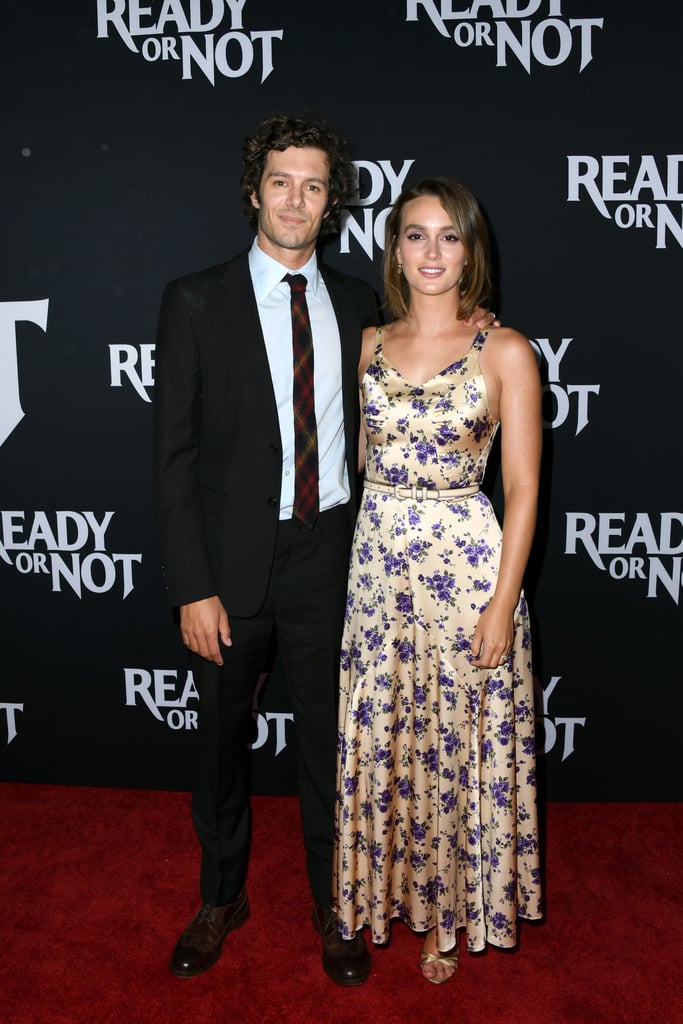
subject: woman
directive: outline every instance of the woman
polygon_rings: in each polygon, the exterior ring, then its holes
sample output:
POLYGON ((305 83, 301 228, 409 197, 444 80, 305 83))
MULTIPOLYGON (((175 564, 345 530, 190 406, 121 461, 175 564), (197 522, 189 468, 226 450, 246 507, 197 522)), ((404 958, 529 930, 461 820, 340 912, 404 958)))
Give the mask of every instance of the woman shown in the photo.
POLYGON ((436 984, 446 981, 456 969, 458 929, 465 929, 468 950, 516 944, 516 917, 541 917, 535 794, 534 719, 529 619, 521 587, 535 524, 541 445, 540 382, 535 358, 528 340, 511 328, 477 330, 467 319, 490 298, 488 231, 475 199, 462 185, 447 179, 425 179, 399 196, 386 223, 385 286, 393 322, 384 329, 365 331, 360 371, 366 456, 364 493, 352 551, 342 662, 335 885, 338 915, 346 938, 368 925, 375 943, 386 943, 394 916, 425 936, 420 960, 423 977, 436 984), (499 423, 505 510, 502 532, 487 498, 478 490, 499 423))

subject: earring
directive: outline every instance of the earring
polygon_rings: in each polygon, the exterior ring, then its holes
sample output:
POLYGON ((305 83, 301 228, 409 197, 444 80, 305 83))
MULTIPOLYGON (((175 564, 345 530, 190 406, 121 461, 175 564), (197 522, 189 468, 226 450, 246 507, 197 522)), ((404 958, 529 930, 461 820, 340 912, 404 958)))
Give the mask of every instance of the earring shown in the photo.
POLYGON ((398 261, 398 269, 399 275, 403 274, 403 265, 399 259, 398 261))

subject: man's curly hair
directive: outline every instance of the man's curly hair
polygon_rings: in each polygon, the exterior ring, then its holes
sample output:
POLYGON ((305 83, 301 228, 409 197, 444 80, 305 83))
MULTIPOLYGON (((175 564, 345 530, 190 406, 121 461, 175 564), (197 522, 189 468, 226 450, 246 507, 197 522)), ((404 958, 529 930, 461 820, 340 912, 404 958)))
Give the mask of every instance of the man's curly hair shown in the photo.
POLYGON ((243 147, 241 183, 243 211, 255 230, 258 224, 258 210, 253 205, 251 199, 252 193, 259 197, 260 186, 268 153, 272 151, 283 151, 290 147, 313 147, 324 151, 328 157, 330 173, 327 215, 322 223, 321 234, 329 234, 339 229, 341 211, 358 192, 357 174, 346 147, 346 142, 327 121, 306 115, 296 116, 274 113, 264 119, 258 126, 254 135, 246 138, 243 147))

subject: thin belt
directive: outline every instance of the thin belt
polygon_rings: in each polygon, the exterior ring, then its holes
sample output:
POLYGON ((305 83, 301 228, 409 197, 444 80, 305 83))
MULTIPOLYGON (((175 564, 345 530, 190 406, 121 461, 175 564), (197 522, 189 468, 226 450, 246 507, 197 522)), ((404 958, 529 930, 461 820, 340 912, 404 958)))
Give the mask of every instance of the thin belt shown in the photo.
POLYGON ((413 485, 392 485, 380 482, 365 480, 364 488, 368 490, 391 494, 401 500, 410 499, 417 500, 432 499, 441 500, 457 498, 467 498, 479 492, 480 488, 476 485, 461 488, 443 489, 420 487, 413 485))

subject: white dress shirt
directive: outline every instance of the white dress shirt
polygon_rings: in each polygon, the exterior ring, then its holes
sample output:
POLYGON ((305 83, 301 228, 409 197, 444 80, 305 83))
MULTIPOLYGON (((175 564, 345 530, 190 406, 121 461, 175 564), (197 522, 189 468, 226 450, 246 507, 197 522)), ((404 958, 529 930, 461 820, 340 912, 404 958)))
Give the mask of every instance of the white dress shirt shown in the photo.
MULTIPOLYGON (((307 278, 306 297, 314 346, 314 388, 319 460, 319 496, 320 512, 349 501, 350 491, 346 466, 342 392, 341 350, 339 330, 329 294, 318 268, 315 252, 310 260, 296 272, 307 278)), ((282 479, 280 503, 280 519, 291 519, 294 496, 294 458, 293 363, 291 315, 291 288, 282 278, 292 271, 263 252, 255 239, 249 254, 249 267, 257 303, 277 405, 282 448, 282 479)))

